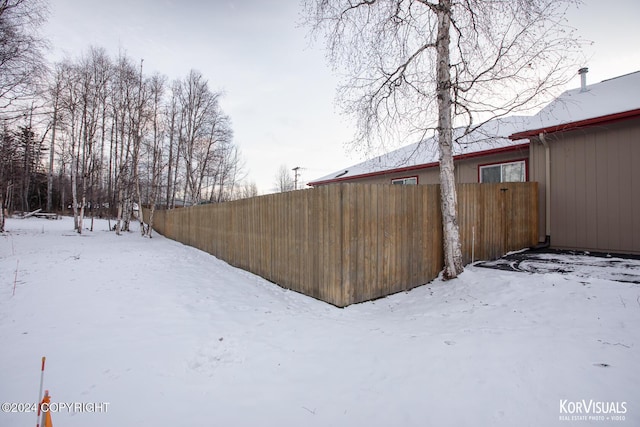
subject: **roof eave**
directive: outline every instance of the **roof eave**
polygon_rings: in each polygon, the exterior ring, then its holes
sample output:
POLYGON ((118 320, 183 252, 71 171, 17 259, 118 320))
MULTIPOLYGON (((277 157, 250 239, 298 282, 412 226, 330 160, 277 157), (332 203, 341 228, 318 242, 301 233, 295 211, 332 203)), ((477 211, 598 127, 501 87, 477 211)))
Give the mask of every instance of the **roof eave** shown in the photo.
POLYGON ((518 140, 537 136, 541 133, 549 133, 564 132, 580 128, 616 122, 629 119, 636 117, 640 117, 640 108, 628 111, 601 116, 563 124, 534 129, 516 133, 509 136, 509 139, 514 140, 518 140))
MULTIPOLYGON (((325 180, 310 182, 306 185, 311 186, 323 185, 331 183, 335 183, 357 179, 361 179, 395 173, 407 172, 439 166, 439 162, 431 162, 422 164, 409 166, 405 167, 373 172, 350 176, 346 176, 342 177, 325 180)), ((517 151, 528 147, 529 143, 525 143, 492 149, 469 153, 460 154, 454 156, 454 161, 508 152, 517 151)))

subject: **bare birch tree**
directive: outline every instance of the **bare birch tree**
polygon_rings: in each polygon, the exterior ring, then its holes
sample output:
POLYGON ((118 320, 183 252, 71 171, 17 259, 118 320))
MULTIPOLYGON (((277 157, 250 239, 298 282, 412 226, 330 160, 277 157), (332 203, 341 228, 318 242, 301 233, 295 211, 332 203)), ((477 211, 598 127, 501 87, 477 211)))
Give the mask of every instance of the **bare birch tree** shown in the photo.
POLYGON ((464 269, 458 228, 453 156, 452 126, 466 126, 467 133, 489 119, 532 108, 549 99, 550 95, 567 82, 575 66, 571 59, 580 46, 563 19, 567 8, 577 2, 570 0, 306 0, 304 7, 305 21, 315 35, 324 34, 331 64, 346 71, 347 77, 338 94, 345 112, 356 117, 358 132, 354 139, 354 145, 371 149, 378 148, 391 138, 401 142, 423 140, 426 134, 435 131, 438 137, 444 246, 444 278, 455 278, 464 269))
POLYGON ((207 189, 209 192, 209 202, 218 203, 225 201, 230 200, 236 186, 243 177, 243 164, 239 150, 236 146, 232 144, 232 132, 228 116, 221 114, 217 114, 214 128, 216 144, 213 155, 214 160, 210 165, 209 171, 207 174, 207 189))
POLYGON ((242 199, 246 198, 257 197, 259 193, 257 185, 255 182, 250 182, 246 183, 240 184, 237 190, 234 199, 242 199))
POLYGON ((133 133, 134 131, 133 139, 134 143, 132 167, 136 203, 138 206, 138 219, 140 227, 140 232, 143 237, 146 235, 142 209, 142 195, 140 183, 140 160, 143 141, 145 137, 145 131, 147 119, 146 109, 147 99, 146 92, 146 87, 143 76, 143 62, 141 59, 139 78, 138 84, 139 84, 136 103, 135 113, 133 116, 134 120, 133 133))
POLYGON ((101 121, 107 108, 106 100, 111 71, 111 63, 104 49, 91 48, 87 56, 81 59, 79 73, 81 80, 82 119, 81 123, 82 133, 79 153, 81 180, 81 190, 78 234, 82 232, 82 226, 86 209, 93 200, 88 200, 89 191, 93 190, 97 157, 101 157, 102 153, 96 155, 97 147, 97 137, 99 133, 101 121))
POLYGON ((59 111, 59 99, 62 88, 61 74, 56 70, 53 74, 49 89, 49 93, 52 112, 51 125, 52 134, 50 143, 49 161, 47 179, 47 212, 51 212, 53 208, 53 187, 54 165, 55 155, 57 122, 59 111))
MULTIPOLYGON (((111 70, 111 62, 103 49, 92 48, 77 62, 67 60, 57 65, 56 72, 51 90, 54 99, 53 120, 54 131, 59 128, 69 140, 69 153, 71 160, 71 185, 75 228, 78 233, 82 233, 86 208, 93 207, 93 190, 99 179, 97 168, 101 163, 103 145, 96 143, 100 133, 104 139, 104 123, 107 106, 107 96, 111 70)), ((51 146, 54 147, 55 132, 53 132, 51 146)), ((51 181, 54 170, 50 167, 51 181)))
POLYGON ((166 200, 165 208, 168 209, 175 207, 175 199, 177 183, 177 171, 179 160, 179 148, 178 143, 180 139, 179 135, 180 131, 179 127, 180 119, 179 95, 180 81, 174 81, 171 88, 170 94, 170 98, 166 107, 165 114, 167 119, 168 145, 166 149, 167 155, 166 200))
POLYGON ((180 151, 185 167, 185 184, 184 191, 185 199, 192 204, 198 204, 202 199, 203 184, 206 177, 213 173, 215 164, 221 159, 216 158, 216 151, 229 142, 232 136, 229 118, 222 111, 219 105, 220 93, 212 92, 209 88, 207 82, 199 72, 192 70, 180 85, 179 96, 181 112, 180 139, 180 151))
POLYGON ((0 113, 7 117, 19 116, 23 110, 23 106, 19 105, 20 101, 33 98, 36 94, 42 78, 45 76, 47 68, 42 53, 47 44, 39 33, 40 26, 45 22, 47 13, 46 2, 39 0, 2 0, 0 4, 0 113))
MULTIPOLYGON (((177 81, 170 91, 166 91, 166 78, 161 75, 145 77, 141 61, 139 66, 122 53, 111 61, 104 49, 91 47, 77 59, 68 58, 57 64, 41 101, 50 107, 49 113, 35 113, 35 101, 21 118, 27 121, 19 136, 5 119, 0 135, 0 148, 8 157, 0 159, 0 184, 0 207, 7 202, 28 207, 31 200, 40 207, 44 206, 41 195, 45 194, 42 185, 46 183, 46 206, 51 209, 57 196, 62 211, 68 206, 73 209, 75 231, 82 233, 84 216, 90 212, 108 210, 108 215, 116 216, 115 232, 128 231, 135 207, 151 206, 152 213, 166 193, 166 208, 175 207, 176 196, 195 203, 205 200, 216 202, 232 199, 243 173, 240 152, 234 144, 230 118, 223 111, 219 103, 221 94, 210 90, 207 82, 199 72, 191 71, 187 77, 177 81), (43 142, 51 129, 48 177, 44 172, 43 155, 47 148, 43 142), (16 144, 23 145, 25 155, 18 166, 14 154, 16 144), (37 116, 45 117, 39 124, 34 120, 37 116), (54 183, 54 171, 57 167, 58 180, 54 183), (71 193, 71 203, 64 196, 71 193)), ((146 225, 140 213, 140 233, 150 237, 152 220, 146 225)))
POLYGON ((285 165, 281 165, 275 177, 275 188, 277 192, 285 192, 294 190, 294 179, 291 173, 291 169, 285 165))
POLYGON ((157 200, 160 192, 161 176, 164 167, 162 159, 162 141, 164 133, 161 112, 161 104, 165 89, 166 78, 156 73, 151 79, 149 83, 151 95, 151 108, 152 134, 150 142, 146 146, 146 150, 148 159, 147 169, 149 173, 148 185, 150 186, 149 197, 149 216, 144 235, 152 238, 153 223, 157 200))
MULTIPOLYGON (((46 43, 39 33, 39 28, 45 21, 47 12, 46 3, 39 0, 2 0, 0 4, 0 116, 4 119, 14 119, 20 117, 24 111, 30 108, 19 104, 26 100, 33 100, 37 93, 39 84, 46 73, 47 68, 42 53, 46 47, 46 43)), ((6 189, 6 193, 0 194, 0 232, 4 230, 5 211, 8 193, 12 191, 12 184, 0 181, 0 189, 6 189)), ((3 128, 3 135, 7 134, 3 128)))
POLYGON ((64 135, 65 143, 61 155, 68 159, 70 175, 72 198, 72 208, 74 219, 74 230, 78 230, 80 226, 79 221, 77 185, 78 159, 77 155, 81 132, 78 125, 81 121, 81 107, 79 83, 80 80, 77 71, 77 67, 69 59, 57 64, 56 71, 56 79, 60 81, 58 100, 59 108, 55 111, 62 116, 57 118, 57 124, 64 135))
POLYGON ((136 183, 139 152, 143 126, 141 122, 144 118, 140 107, 143 100, 142 94, 141 71, 131 61, 128 57, 121 55, 116 62, 113 78, 113 83, 111 91, 114 126, 114 138, 112 142, 114 157, 114 165, 115 201, 117 208, 117 213, 115 230, 118 235, 123 231, 129 231, 129 226, 133 210, 134 197, 136 196, 136 183))

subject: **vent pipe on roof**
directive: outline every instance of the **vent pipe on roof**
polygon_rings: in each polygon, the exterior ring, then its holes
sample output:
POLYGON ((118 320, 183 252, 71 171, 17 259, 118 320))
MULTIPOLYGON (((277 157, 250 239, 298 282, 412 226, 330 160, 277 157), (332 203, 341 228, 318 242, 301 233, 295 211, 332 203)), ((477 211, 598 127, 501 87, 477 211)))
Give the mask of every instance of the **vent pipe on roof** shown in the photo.
POLYGON ((581 92, 583 92, 587 91, 586 73, 587 74, 588 73, 588 69, 587 67, 583 67, 578 70, 578 74, 580 75, 581 79, 581 92))

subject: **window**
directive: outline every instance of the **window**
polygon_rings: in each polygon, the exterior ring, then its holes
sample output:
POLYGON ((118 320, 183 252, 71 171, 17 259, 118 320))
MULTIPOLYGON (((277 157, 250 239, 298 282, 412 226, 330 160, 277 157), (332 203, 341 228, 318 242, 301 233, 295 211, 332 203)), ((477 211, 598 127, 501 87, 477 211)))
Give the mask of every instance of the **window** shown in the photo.
POLYGON ((395 185, 417 185, 418 181, 418 177, 417 176, 415 177, 410 177, 395 179, 391 179, 391 183, 395 185))
POLYGON ((486 183, 513 182, 526 182, 526 162, 523 160, 514 162, 481 166, 479 167, 480 171, 480 183, 486 183))

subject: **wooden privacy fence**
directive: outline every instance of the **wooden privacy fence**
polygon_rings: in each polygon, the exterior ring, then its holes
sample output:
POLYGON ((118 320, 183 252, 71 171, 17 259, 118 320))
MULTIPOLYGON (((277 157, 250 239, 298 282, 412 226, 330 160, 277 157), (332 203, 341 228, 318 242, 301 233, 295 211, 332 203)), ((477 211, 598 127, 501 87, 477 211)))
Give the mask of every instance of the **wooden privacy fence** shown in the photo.
MULTIPOLYGON (((438 185, 399 186, 395 185, 335 184, 312 189, 268 195, 237 201, 155 212, 153 228, 167 237, 210 253, 234 266, 250 271, 282 286, 342 307, 406 290, 427 283, 437 277, 443 266, 441 214, 438 185)), ((538 183, 502 183, 498 184, 461 184, 457 185, 459 221, 465 265, 474 259, 495 259, 508 252, 537 244, 538 183)))

